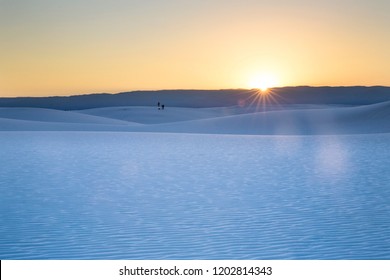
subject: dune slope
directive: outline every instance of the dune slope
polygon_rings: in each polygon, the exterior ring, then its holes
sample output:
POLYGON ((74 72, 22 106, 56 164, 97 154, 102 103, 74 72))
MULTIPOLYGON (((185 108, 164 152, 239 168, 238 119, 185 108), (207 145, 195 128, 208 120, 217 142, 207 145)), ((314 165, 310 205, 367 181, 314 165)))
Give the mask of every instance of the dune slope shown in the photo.
POLYGON ((165 110, 159 110, 155 107, 115 107, 76 111, 63 111, 50 109, 32 108, 0 108, 0 130, 8 130, 77 131, 81 130, 94 131, 162 132, 179 133, 232 134, 261 135, 313 135, 390 133, 390 101, 375 104, 360 106, 350 107, 301 105, 287 106, 270 106, 269 108, 243 107, 234 106, 230 107, 206 108, 181 108, 170 107, 165 110))
POLYGON ((314 109, 302 110, 283 110, 245 114, 184 122, 168 124, 164 124, 141 127, 135 129, 141 131, 168 132, 203 133, 233 134, 270 135, 312 135, 319 134, 323 135, 330 134, 357 134, 380 133, 386 133, 390 132, 390 102, 347 108, 314 109))

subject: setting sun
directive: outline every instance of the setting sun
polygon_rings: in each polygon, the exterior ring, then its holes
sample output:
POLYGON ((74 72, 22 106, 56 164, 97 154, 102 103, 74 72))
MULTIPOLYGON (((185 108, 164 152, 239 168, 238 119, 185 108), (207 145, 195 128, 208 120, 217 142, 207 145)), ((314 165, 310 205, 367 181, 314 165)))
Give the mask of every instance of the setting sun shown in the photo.
POLYGON ((276 78, 274 75, 268 74, 260 74, 262 75, 257 75, 251 78, 251 79, 248 84, 249 87, 252 88, 260 89, 261 91, 265 91, 269 89, 270 88, 277 86, 278 83, 276 78))

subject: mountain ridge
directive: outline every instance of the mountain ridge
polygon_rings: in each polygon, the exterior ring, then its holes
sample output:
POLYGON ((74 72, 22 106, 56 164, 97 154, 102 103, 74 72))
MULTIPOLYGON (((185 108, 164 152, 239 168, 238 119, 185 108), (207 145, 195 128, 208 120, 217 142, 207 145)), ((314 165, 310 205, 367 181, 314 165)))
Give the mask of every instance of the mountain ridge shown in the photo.
POLYGON ((127 92, 111 93, 95 93, 79 95, 63 96, 33 97, 4 97, 0 98, 0 107, 23 107, 44 108, 62 110, 78 110, 96 108, 120 106, 156 106, 157 102, 161 102, 169 106, 199 108, 215 107, 238 106, 247 106, 255 104, 261 99, 267 99, 267 103, 280 104, 329 104, 352 105, 367 105, 386 101, 390 100, 390 87, 380 86, 343 86, 337 87, 323 86, 319 87, 303 86, 295 87, 278 87, 270 89, 268 94, 261 96, 257 90, 253 89, 231 89, 209 90, 186 89, 168 90, 140 90, 127 92))

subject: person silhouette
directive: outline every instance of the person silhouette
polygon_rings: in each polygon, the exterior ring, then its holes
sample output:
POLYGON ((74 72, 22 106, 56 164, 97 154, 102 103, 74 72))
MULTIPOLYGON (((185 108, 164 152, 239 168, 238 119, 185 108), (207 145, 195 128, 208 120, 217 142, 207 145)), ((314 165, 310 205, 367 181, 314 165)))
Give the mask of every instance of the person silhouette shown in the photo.
POLYGON ((160 102, 158 102, 157 104, 158 106, 159 111, 160 109, 160 102))
POLYGON ((161 106, 162 110, 164 110, 165 105, 163 103, 161 106))

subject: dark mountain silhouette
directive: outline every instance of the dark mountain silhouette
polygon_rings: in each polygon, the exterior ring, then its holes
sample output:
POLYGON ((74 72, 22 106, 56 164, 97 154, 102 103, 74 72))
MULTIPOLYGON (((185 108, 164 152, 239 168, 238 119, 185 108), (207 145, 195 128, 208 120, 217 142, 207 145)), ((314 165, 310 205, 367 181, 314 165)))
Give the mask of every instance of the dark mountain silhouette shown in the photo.
MULTIPOLYGON (((149 91, 139 91, 125 92, 114 94, 103 93, 99 94, 90 94, 69 96, 35 97, 0 98, 0 107, 27 107, 46 108, 64 110, 76 110, 94 108, 118 106, 155 106, 156 102, 158 101, 170 107, 191 107, 195 108, 210 107, 222 107, 239 105, 244 106, 250 104, 257 95, 256 90, 238 89, 230 89, 228 90, 171 90, 149 91)), ((352 105, 366 105, 390 100, 390 87, 383 87, 379 86, 371 87, 314 87, 302 86, 300 87, 287 87, 275 88, 271 90, 272 98, 269 98, 269 102, 284 104, 329 104, 352 105)))

